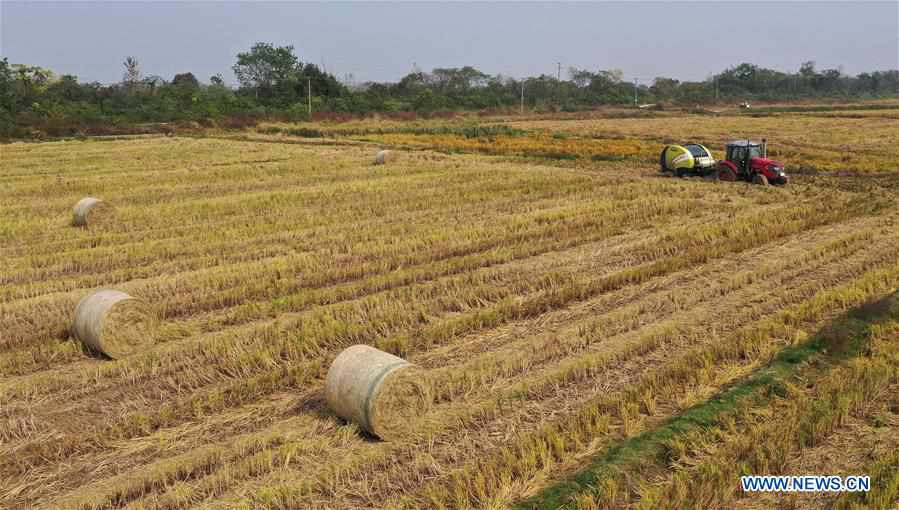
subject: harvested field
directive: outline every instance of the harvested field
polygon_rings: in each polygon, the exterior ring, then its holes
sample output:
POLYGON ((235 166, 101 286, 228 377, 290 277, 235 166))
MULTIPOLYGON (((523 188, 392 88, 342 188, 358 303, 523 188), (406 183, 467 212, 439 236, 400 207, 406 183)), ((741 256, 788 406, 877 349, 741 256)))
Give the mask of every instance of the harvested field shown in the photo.
MULTIPOLYGON (((265 131, 207 137, 20 143, 3 146, 0 208, 0 508, 142 509, 233 508, 610 508, 707 507, 772 508, 785 502, 740 494, 735 464, 751 466, 754 474, 809 473, 869 473, 894 483, 864 500, 849 494, 824 501, 839 508, 888 508, 897 498, 895 438, 899 436, 899 306, 889 297, 899 285, 899 190, 886 116, 861 120, 796 114, 795 118, 853 132, 856 121, 873 124, 853 160, 868 177, 831 174, 799 175, 785 188, 662 177, 644 154, 663 137, 692 133, 716 149, 738 130, 764 134, 758 117, 713 128, 703 120, 668 131, 658 129, 666 119, 501 121, 516 132, 350 133, 315 139, 265 131), (325 375, 338 352, 360 342, 404 358, 427 372, 433 400, 417 426, 390 441, 379 441, 332 414, 324 398, 325 375), (101 287, 118 289, 150 305, 159 321, 153 346, 120 360, 98 357, 69 333, 76 304, 101 287), (115 204, 115 216, 93 228, 71 228, 72 204, 89 195, 115 204), (577 151, 596 137, 620 144, 601 146, 627 157, 553 158, 551 150, 577 151), (372 165, 375 143, 404 152, 390 165, 372 165), (751 450, 746 437, 769 449, 751 450)), ((768 137, 789 163, 814 153, 819 170, 840 170, 839 141, 780 118, 784 140, 768 137)), ((798 499, 796 508, 822 502, 798 499)))
POLYGON ((423 148, 448 152, 470 152, 561 160, 616 161, 651 164, 658 161, 661 144, 693 141, 707 146, 717 158, 723 158, 724 142, 735 139, 768 139, 770 156, 786 161, 793 173, 841 173, 864 174, 899 173, 899 105, 893 103, 880 105, 832 107, 763 108, 758 111, 740 112, 726 109, 695 114, 681 112, 600 112, 550 116, 498 117, 476 123, 463 119, 407 123, 363 121, 328 125, 301 124, 297 126, 281 124, 261 125, 252 136, 282 140, 298 137, 308 143, 313 141, 374 142, 395 147, 423 148))

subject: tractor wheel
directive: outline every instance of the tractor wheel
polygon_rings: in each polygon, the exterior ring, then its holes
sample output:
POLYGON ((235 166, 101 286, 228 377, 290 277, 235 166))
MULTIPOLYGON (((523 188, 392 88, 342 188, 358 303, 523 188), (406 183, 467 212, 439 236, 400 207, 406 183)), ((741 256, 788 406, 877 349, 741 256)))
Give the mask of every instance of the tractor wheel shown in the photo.
POLYGON ((732 182, 737 181, 737 176, 733 169, 727 166, 723 166, 718 169, 717 174, 717 180, 721 181, 732 182))
POLYGON ((768 180, 764 175, 760 174, 755 174, 753 177, 752 182, 755 184, 763 186, 768 186, 769 184, 768 180))

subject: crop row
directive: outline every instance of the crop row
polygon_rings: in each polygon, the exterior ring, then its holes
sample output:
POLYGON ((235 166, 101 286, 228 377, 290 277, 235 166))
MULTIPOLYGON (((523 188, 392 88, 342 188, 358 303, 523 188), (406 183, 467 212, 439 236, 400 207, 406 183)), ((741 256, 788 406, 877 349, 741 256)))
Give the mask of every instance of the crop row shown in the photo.
MULTIPOLYGON (((226 473, 222 473, 222 476, 232 476, 234 470, 230 470, 226 473)), ((285 455, 287 455, 286 451, 289 451, 289 448, 287 448, 280 454, 283 461, 285 455)), ((252 459, 246 459, 246 463, 250 464, 256 461, 252 459)), ((841 242, 834 242, 834 249, 839 245, 844 244, 841 242)), ((271 465, 275 467, 282 466, 277 461, 271 465)), ((812 271, 814 269, 811 265, 804 270, 808 271, 812 271)), ((207 486, 207 482, 203 480, 199 485, 203 486, 207 486)), ((196 491, 192 491, 197 495, 200 491, 198 488, 196 491)), ((259 454, 264 456, 273 454, 270 452, 266 454, 259 454)), ((303 458, 298 458, 298 462, 303 462, 303 458)), ((236 472, 240 472, 238 467, 238 471, 236 472)), ((216 483, 215 486, 219 486, 216 483)), ((850 245, 851 247, 851 242, 850 245)))
MULTIPOLYGON (((172 426, 171 420, 187 411, 189 416, 203 416, 222 408, 223 405, 229 407, 245 402, 278 388, 300 387, 309 382, 306 377, 299 375, 305 370, 311 369, 315 373, 315 363, 305 367, 293 365, 296 369, 271 371, 269 363, 249 363, 248 355, 261 360, 259 349, 248 345, 244 355, 235 360, 243 372, 228 371, 224 374, 229 378, 233 377, 244 378, 234 388, 237 392, 201 394, 189 398, 187 407, 179 411, 177 407, 163 406, 158 415, 163 421, 153 425, 153 421, 135 414, 107 430, 108 437, 134 437, 134 433, 143 434, 150 433, 159 426, 172 426), (263 376, 252 376, 252 372, 245 372, 247 367, 269 367, 268 371, 263 376), (205 398, 205 403, 197 407, 205 398), (122 429, 123 424, 126 428, 122 429)), ((635 273, 631 276, 623 279, 616 279, 614 274, 602 285, 595 287, 590 291, 588 287, 558 295, 568 296, 561 301, 552 295, 545 296, 542 305, 539 301, 524 308, 511 308, 502 314, 508 317, 502 321, 512 320, 561 306, 573 299, 584 299, 591 293, 600 292, 604 289, 611 290, 623 284, 628 284, 665 273, 656 271, 637 276, 642 273, 635 273), (526 312, 530 308, 534 312, 526 312)), ((75 450, 60 448, 58 441, 39 441, 41 448, 40 456, 51 459, 57 455, 69 455, 89 444, 101 445, 105 440, 95 434, 82 434, 83 445, 75 450)), ((121 373, 135 384, 142 379, 140 374, 147 373, 157 374, 153 379, 160 380, 160 369, 171 370, 173 365, 177 367, 177 358, 173 358, 171 362, 161 362, 157 358, 153 365, 142 369, 137 367, 121 373)), ((436 341, 446 343, 451 337, 445 336, 447 332, 457 328, 442 328, 428 334, 414 336, 419 342, 430 337, 435 339, 420 346, 422 350, 436 341)), ((808 211, 812 224, 821 224, 835 219, 816 211, 808 211)), ((89 381, 76 382, 62 380, 56 380, 61 384, 60 388, 73 387, 91 388, 93 384, 89 381)), ((665 259, 679 261, 675 266, 665 266, 665 272, 685 267, 693 258, 676 259, 665 259)), ((189 381, 178 380, 178 393, 192 393, 192 387, 189 381)), ((208 366, 217 372, 221 372, 220 362, 212 360, 207 363, 199 363, 198 366, 208 366)), ((29 462, 28 466, 35 467, 28 459, 35 458, 24 450, 19 450, 21 462, 29 462)), ((749 245, 736 243, 730 238, 731 250, 745 249, 749 245)), ((481 321, 479 327, 491 327, 498 323, 481 321)), ((363 319, 347 322, 354 323, 372 323, 373 321, 363 319)), ((700 229, 694 235, 707 238, 707 234, 700 229)), ((233 353, 233 346, 224 346, 223 352, 233 353)), ((75 448, 74 438, 70 437, 65 442, 75 448)), ((788 222, 791 215, 785 213, 782 217, 788 222)), ((200 380, 208 381, 208 376, 199 375, 200 380)), ((520 290, 508 289, 514 294, 520 294, 520 290)), ((652 250, 646 252, 647 256, 657 253, 652 250)), ((268 362, 277 361, 278 357, 271 357, 268 362)), ((750 241, 750 245, 761 241, 761 237, 756 241, 750 241)), ((642 251, 637 249, 631 251, 638 254, 642 251)), ((790 227, 788 232, 798 232, 790 227)), ((645 247, 649 248, 651 242, 647 242, 645 247)), ((672 253, 664 253, 660 255, 669 255, 672 253)), ((188 363, 181 366, 192 366, 188 363)), ((694 259, 698 255, 691 255, 694 259)), ((34 455, 39 455, 35 450, 34 455)), ((637 260, 642 259, 638 255, 637 260)))
MULTIPOLYGON (((511 480, 528 480, 558 468, 559 463, 569 462, 581 453, 585 446, 614 431, 613 423, 620 424, 623 437, 634 436, 640 429, 626 424, 638 416, 648 393, 654 396, 655 406, 703 380, 719 388, 741 373, 733 370, 734 364, 756 364, 766 359, 781 343, 771 342, 772 338, 795 338, 796 327, 811 321, 817 322, 835 312, 859 304, 892 288, 899 282, 899 267, 894 263, 875 268, 854 280, 824 292, 808 295, 805 300, 737 331, 710 347, 705 346, 689 351, 677 361, 645 375, 620 393, 604 395, 559 419, 548 422, 533 432, 525 433, 489 454, 480 454, 477 459, 427 485, 419 495, 430 506, 460 508, 488 503, 487 495, 501 494, 511 480)), ((408 506, 412 508, 422 504, 422 499, 407 495, 408 506)))

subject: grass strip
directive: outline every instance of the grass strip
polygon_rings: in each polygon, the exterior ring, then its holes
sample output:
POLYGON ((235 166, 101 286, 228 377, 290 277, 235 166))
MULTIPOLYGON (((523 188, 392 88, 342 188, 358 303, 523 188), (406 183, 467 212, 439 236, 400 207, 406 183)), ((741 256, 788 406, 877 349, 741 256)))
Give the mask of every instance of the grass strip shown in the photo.
POLYGON ((633 472, 638 466, 665 461, 666 445, 677 436, 718 424, 722 417, 741 408, 766 405, 774 395, 783 395, 786 381, 813 359, 818 362, 805 377, 810 380, 820 376, 835 365, 865 353, 873 327, 891 318, 899 320, 899 310, 867 305, 851 310, 828 327, 800 344, 784 348, 766 365, 747 378, 725 389, 709 400, 693 407, 656 428, 606 448, 596 456, 588 466, 569 477, 544 489, 515 506, 519 509, 552 508, 569 508, 577 495, 584 492, 608 492, 616 490, 617 484, 603 481, 618 479, 625 470, 633 472))

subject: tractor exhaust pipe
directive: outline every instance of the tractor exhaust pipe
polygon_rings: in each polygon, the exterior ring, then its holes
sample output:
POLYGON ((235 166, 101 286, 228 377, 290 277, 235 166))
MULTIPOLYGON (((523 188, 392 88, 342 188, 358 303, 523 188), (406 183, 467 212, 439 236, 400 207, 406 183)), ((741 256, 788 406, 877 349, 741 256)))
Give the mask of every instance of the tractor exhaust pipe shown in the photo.
POLYGON ((762 156, 763 158, 767 158, 767 140, 763 138, 762 141, 762 156))

